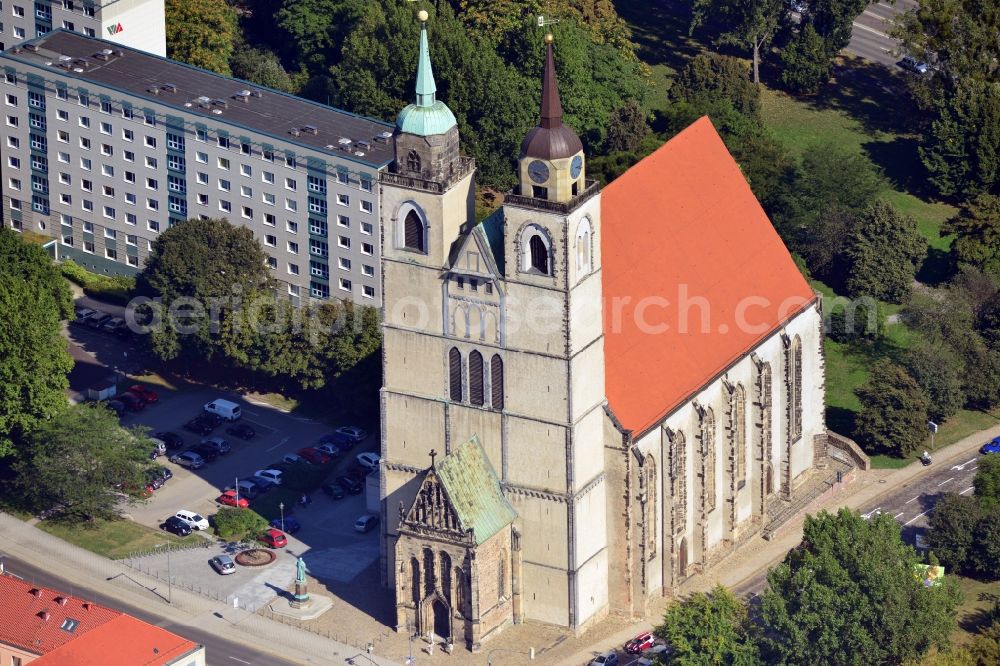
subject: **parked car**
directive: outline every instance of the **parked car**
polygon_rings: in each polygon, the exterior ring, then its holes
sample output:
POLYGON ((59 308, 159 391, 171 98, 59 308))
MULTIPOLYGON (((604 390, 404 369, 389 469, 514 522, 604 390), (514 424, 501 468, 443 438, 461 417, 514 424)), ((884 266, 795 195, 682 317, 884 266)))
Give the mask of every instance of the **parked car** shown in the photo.
POLYGON ((126 405, 119 400, 115 399, 111 399, 104 403, 108 408, 115 412, 120 419, 124 414, 126 410, 126 405))
POLYGON ((364 440, 367 436, 366 431, 356 426, 343 426, 335 429, 334 434, 342 436, 352 443, 358 443, 364 440))
POLYGON ((141 385, 133 385, 128 390, 128 392, 137 396, 144 401, 147 405, 158 402, 158 395, 156 392, 141 385))
POLYGON ((354 524, 354 529, 359 532, 366 533, 374 529, 378 522, 378 516, 367 514, 359 517, 354 524))
POLYGON ((617 666, 619 662, 618 654, 613 651, 609 651, 595 657, 591 662, 590 661, 588 666, 617 666))
POLYGON ((182 437, 172 432, 166 431, 162 431, 154 433, 154 437, 164 441, 168 449, 173 450, 184 448, 185 443, 182 437))
POLYGON ((259 470, 254 473, 255 477, 262 479, 274 485, 281 485, 283 472, 279 470, 271 469, 262 469, 264 470, 259 470))
POLYGON ((158 479, 161 481, 161 485, 173 477, 173 473, 169 468, 161 466, 156 466, 151 468, 147 472, 147 476, 151 479, 158 479))
POLYGON ((227 421, 235 421, 241 419, 241 410, 239 405, 230 401, 222 399, 216 399, 204 405, 203 409, 206 413, 213 414, 227 421))
POLYGON ((162 440, 158 438, 154 437, 148 438, 153 445, 152 457, 155 458, 165 454, 167 450, 166 443, 162 440))
POLYGON ((188 450, 198 454, 208 463, 214 462, 220 455, 217 449, 212 445, 204 443, 199 443, 188 450))
POLYGON ((261 535, 260 540, 267 546, 273 548, 282 548, 287 546, 287 539, 286 535, 277 529, 272 528, 267 530, 261 535))
POLYGON ((297 454, 308 462, 314 464, 328 464, 332 459, 328 454, 313 447, 308 447, 299 450, 297 454))
POLYGON ((236 570, 235 563, 229 555, 221 554, 210 559, 209 564, 218 574, 223 575, 233 574, 236 570))
POLYGON ((157 490, 161 488, 165 482, 163 478, 158 476, 155 476, 151 474, 147 474, 148 484, 153 490, 157 490))
POLYGON ((181 466, 191 469, 201 469, 206 463, 205 459, 198 453, 192 450, 188 450, 174 455, 169 458, 170 461, 181 466))
POLYGON ((244 440, 250 440, 254 438, 256 434, 255 429, 245 423, 238 423, 226 429, 227 434, 230 434, 244 440))
POLYGON ((174 517, 184 522, 193 530, 209 530, 209 524, 208 520, 199 514, 188 510, 180 510, 175 513, 174 517))
POLYGON ((345 491, 343 487, 336 483, 327 483, 322 486, 323 492, 335 500, 343 499, 345 496, 345 491))
POLYGON ((899 63, 900 67, 909 71, 922 75, 926 74, 929 70, 929 67, 927 63, 918 60, 914 57, 909 55, 903 57, 899 63))
POLYGON ((95 314, 95 310, 88 308, 77 308, 75 311, 75 318, 72 323, 79 324, 85 324, 90 317, 95 314))
POLYGON ((639 634, 627 642, 624 646, 625 651, 630 654, 639 654, 653 647, 655 643, 655 639, 652 633, 647 631, 639 634))
POLYGON ((123 317, 112 317, 101 325, 101 330, 107 333, 114 334, 118 334, 123 329, 127 329, 127 325, 123 317))
POLYGON ((215 449, 218 455, 224 455, 231 451, 231 446, 228 441, 221 437, 213 436, 202 440, 200 444, 209 446, 215 449))
POLYGON ((1000 437, 997 437, 985 444, 980 448, 980 453, 984 455, 991 454, 1000 454, 1000 437))
POLYGON ((125 392, 117 396, 117 400, 123 404, 128 411, 139 412, 145 407, 145 403, 135 395, 128 392, 125 392))
POLYGON ((350 477, 343 475, 336 478, 336 482, 348 493, 354 495, 360 494, 364 487, 358 482, 350 477))
POLYGON ((97 310, 86 319, 86 324, 91 327, 97 329, 101 328, 104 324, 112 318, 113 315, 97 310))
POLYGON ((189 535, 193 532, 191 526, 185 521, 175 516, 170 516, 160 527, 164 530, 172 533, 178 536, 184 537, 189 535))
POLYGON ((296 518, 289 516, 284 516, 284 518, 276 518, 269 522, 271 527, 282 531, 288 534, 294 534, 301 529, 301 525, 296 518))
POLYGON ((200 416, 191 420, 184 424, 183 428, 191 432, 202 435, 207 435, 211 434, 217 425, 210 420, 200 416))
POLYGON ((242 508, 249 508, 249 500, 245 497, 238 495, 236 490, 225 490, 220 496, 216 498, 216 502, 228 506, 242 508))
POLYGON ((266 484, 258 484, 249 479, 240 479, 235 487, 239 492, 240 497, 245 497, 251 501, 255 499, 267 489, 266 484))
POLYGON ((342 452, 349 450, 355 443, 352 438, 345 434, 334 431, 320 437, 317 449, 321 448, 325 445, 331 445, 342 452))
POLYGON ((359 465, 368 470, 373 470, 377 468, 380 461, 380 457, 378 454, 370 452, 366 452, 364 453, 358 454, 356 458, 359 465))
POLYGON ((331 442, 324 443, 321 443, 314 447, 315 449, 324 453, 332 458, 335 458, 341 455, 345 449, 343 449, 338 445, 331 442))

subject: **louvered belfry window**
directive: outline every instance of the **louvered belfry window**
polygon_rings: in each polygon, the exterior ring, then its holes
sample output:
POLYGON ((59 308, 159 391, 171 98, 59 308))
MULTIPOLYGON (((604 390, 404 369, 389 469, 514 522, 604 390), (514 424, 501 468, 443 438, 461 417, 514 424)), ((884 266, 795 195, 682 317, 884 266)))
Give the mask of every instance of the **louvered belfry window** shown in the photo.
POLYGON ((450 400, 457 402, 462 402, 462 363, 461 354, 457 348, 452 348, 449 353, 450 400))
POLYGON ((424 230, 423 225, 417 213, 411 210, 407 215, 404 221, 404 244, 407 249, 415 250, 421 252, 425 252, 424 235, 424 230))
POLYGON ((483 357, 479 352, 474 350, 469 354, 469 381, 470 401, 475 405, 482 406, 484 403, 484 372, 483 357))
POLYGON ((536 234, 530 238, 529 245, 531 268, 545 275, 549 275, 549 257, 548 250, 544 242, 540 236, 536 234))
POLYGON ((491 405, 493 409, 500 410, 504 409, 504 391, 503 362, 499 355, 494 355, 491 360, 491 405))

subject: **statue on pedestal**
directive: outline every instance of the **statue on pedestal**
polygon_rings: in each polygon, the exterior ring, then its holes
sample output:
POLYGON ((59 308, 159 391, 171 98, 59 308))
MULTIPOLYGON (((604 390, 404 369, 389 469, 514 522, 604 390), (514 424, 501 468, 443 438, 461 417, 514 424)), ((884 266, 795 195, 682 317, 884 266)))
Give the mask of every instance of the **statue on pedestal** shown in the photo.
POLYGON ((296 565, 295 594, 289 604, 294 608, 299 608, 305 605, 309 602, 309 597, 305 575, 309 571, 301 555, 297 560, 296 565))

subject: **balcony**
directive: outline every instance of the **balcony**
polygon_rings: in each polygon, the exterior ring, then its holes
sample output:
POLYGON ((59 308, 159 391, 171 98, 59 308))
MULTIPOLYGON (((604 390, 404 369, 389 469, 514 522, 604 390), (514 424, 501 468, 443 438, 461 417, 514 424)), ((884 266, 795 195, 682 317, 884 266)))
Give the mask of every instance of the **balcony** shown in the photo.
POLYGON ((525 196, 512 192, 504 196, 503 204, 563 214, 568 214, 599 191, 599 181, 586 181, 586 188, 578 195, 567 202, 559 202, 525 196))
POLYGON ((459 167, 452 176, 444 181, 433 181, 385 171, 380 173, 380 179, 382 183, 439 194, 444 192, 454 183, 463 178, 476 167, 474 158, 461 156, 459 160, 459 167))

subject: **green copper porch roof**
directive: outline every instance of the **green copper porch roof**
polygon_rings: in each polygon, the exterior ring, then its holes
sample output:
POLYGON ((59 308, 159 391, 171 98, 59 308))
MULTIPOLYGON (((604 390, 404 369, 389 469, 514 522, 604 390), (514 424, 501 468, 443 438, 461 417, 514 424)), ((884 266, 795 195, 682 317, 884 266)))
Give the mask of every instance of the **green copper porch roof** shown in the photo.
POLYGON ((435 464, 434 470, 442 484, 463 528, 472 530, 476 544, 480 545, 512 522, 518 516, 502 492, 498 478, 477 436, 473 436, 470 440, 453 449, 451 453, 435 464))
POLYGON ((417 103, 409 105, 402 110, 397 118, 396 125, 399 131, 420 136, 426 136, 444 134, 457 124, 455 117, 448 107, 442 102, 436 100, 436 87, 430 58, 426 26, 425 21, 421 26, 418 64, 415 91, 417 103))

